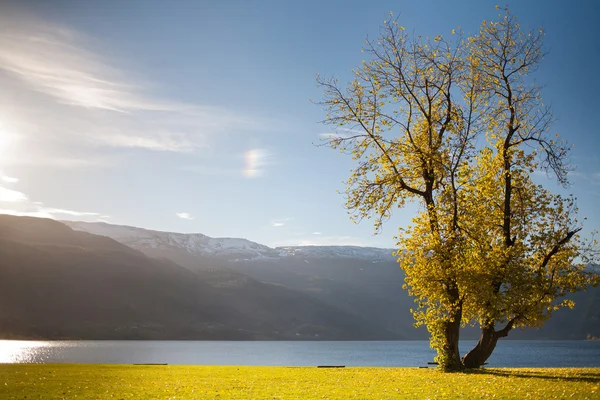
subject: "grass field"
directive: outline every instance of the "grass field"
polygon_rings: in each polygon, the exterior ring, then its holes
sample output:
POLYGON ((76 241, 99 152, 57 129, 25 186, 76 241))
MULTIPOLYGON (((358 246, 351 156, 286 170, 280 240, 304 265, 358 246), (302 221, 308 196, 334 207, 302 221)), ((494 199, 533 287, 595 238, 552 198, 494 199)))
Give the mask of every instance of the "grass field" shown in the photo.
POLYGON ((251 367, 98 365, 39 364, 0 364, 0 399, 168 399, 346 399, 350 398, 375 399, 401 398, 414 399, 475 399, 482 398, 517 399, 600 399, 600 368, 530 369, 487 369, 476 372, 444 374, 434 369, 402 368, 352 368, 328 369, 309 367, 251 367))

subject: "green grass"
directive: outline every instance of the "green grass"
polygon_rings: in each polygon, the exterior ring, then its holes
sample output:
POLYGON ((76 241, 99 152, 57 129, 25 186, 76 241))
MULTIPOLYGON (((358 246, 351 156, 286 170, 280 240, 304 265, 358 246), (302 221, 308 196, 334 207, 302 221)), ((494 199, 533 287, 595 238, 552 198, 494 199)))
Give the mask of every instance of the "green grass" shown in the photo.
POLYGON ((312 367, 255 367, 91 365, 53 364, 0 364, 0 399, 127 399, 131 398, 156 399, 345 399, 353 398, 372 399, 404 398, 411 399, 472 399, 485 398, 518 399, 600 399, 600 368, 528 369, 486 369, 478 372, 444 374, 434 369, 402 368, 364 368, 320 369, 312 367))

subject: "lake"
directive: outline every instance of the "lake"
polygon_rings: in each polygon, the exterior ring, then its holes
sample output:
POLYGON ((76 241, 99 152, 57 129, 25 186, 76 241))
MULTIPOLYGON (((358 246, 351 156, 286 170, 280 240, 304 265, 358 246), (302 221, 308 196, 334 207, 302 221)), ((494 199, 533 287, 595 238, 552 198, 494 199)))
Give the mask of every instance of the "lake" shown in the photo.
MULTIPOLYGON (((22 341, 0 340, 0 363, 99 363, 114 364, 161 363, 191 365, 243 365, 288 366, 343 365, 350 366, 424 366, 435 357, 435 353, 426 341, 318 341, 314 342, 294 341, 22 341)), ((489 362, 489 367, 600 367, 600 341, 529 341, 507 340, 499 343, 489 362)), ((476 341, 461 341, 461 352, 465 352, 474 345, 476 341)))

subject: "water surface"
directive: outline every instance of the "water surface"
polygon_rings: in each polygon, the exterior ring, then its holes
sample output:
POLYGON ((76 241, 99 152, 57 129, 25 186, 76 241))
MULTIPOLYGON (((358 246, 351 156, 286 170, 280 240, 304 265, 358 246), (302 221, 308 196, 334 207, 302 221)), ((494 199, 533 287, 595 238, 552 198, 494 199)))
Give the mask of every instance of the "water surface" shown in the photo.
MULTIPOLYGON (((289 366, 342 365, 351 366, 423 366, 434 359, 435 352, 430 349, 427 341, 326 341, 314 342, 292 341, 18 341, 0 340, 0 363, 99 363, 114 364, 159 363, 191 365, 244 365, 289 366)), ((489 367, 600 367, 600 341, 529 341, 508 340, 501 341, 489 361, 489 367)), ((465 352, 474 345, 476 341, 461 341, 461 352, 465 352)))

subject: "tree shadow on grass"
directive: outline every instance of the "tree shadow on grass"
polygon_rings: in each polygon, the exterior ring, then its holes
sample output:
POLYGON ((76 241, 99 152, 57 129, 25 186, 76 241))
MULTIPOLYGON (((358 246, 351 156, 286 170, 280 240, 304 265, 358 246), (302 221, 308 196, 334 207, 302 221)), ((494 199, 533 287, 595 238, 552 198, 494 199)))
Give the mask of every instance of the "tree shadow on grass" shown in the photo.
POLYGON ((554 381, 566 381, 579 382, 600 383, 600 369, 596 372, 577 372, 573 374, 566 374, 564 375, 556 374, 543 370, 538 371, 532 370, 512 370, 482 369, 477 369, 464 372, 468 374, 478 374, 491 375, 509 378, 533 378, 554 381))

